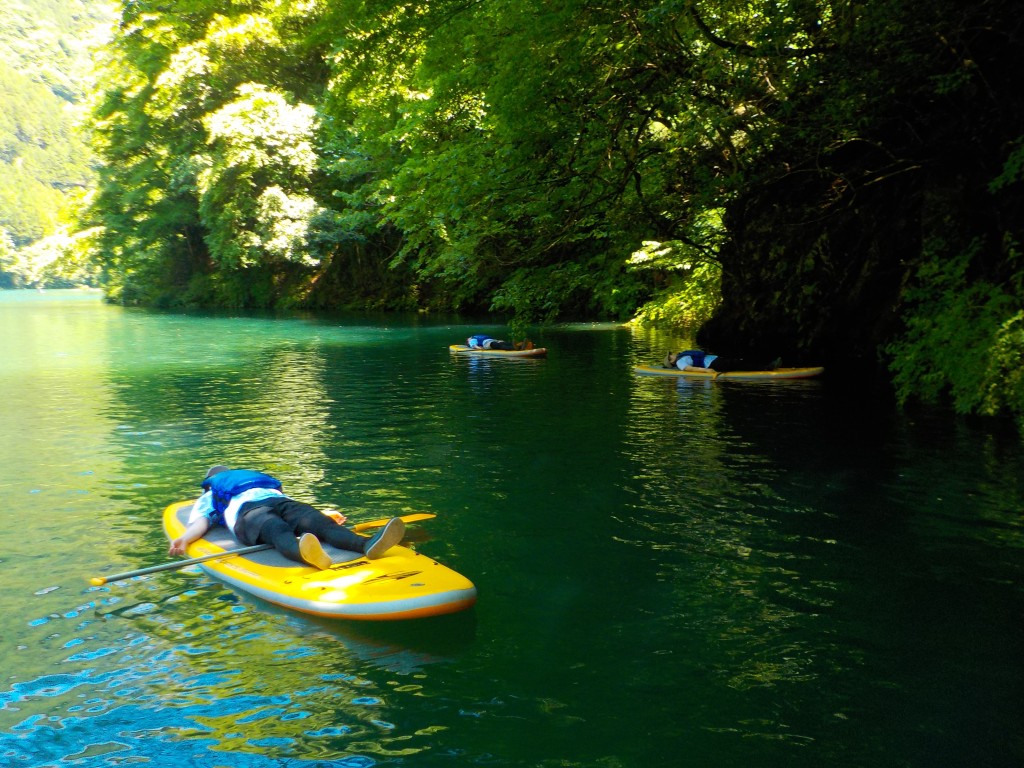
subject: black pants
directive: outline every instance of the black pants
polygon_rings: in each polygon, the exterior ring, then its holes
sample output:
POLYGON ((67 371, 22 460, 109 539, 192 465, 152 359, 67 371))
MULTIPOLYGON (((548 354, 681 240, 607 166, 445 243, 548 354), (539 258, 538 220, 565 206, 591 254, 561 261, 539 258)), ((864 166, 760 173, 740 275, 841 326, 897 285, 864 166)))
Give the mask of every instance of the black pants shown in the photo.
POLYGON ((721 373, 736 371, 769 370, 770 365, 763 365, 753 364, 746 360, 738 358, 726 358, 718 357, 706 367, 721 373))
POLYGON ((304 562, 299 551, 297 536, 306 533, 312 533, 322 542, 343 549, 363 553, 368 538, 355 533, 323 514, 313 506, 285 497, 255 501, 242 507, 235 525, 234 534, 245 545, 264 543, 270 544, 284 556, 296 562, 304 562))

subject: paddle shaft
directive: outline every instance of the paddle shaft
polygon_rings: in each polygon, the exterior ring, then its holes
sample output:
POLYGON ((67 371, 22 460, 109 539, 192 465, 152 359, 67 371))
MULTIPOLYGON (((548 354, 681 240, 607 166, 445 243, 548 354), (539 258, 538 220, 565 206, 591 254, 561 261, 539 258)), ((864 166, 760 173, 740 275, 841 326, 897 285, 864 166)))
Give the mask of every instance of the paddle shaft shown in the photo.
POLYGON ((147 574, 178 569, 211 560, 223 558, 265 550, 273 548, 272 544, 259 544, 251 546, 244 547, 187 559, 134 570, 108 576, 93 577, 89 582, 96 586, 100 586, 112 582, 147 574))
MULTIPOLYGON (((89 582, 95 586, 101 586, 108 583, 148 574, 179 569, 192 565, 212 560, 261 551, 273 548, 272 544, 259 544, 251 546, 227 550, 198 557, 175 561, 107 576, 92 577, 89 582)), ((391 518, 383 518, 378 520, 368 521, 351 526, 351 530, 358 531, 384 526, 391 518)), ((417 513, 400 517, 405 522, 416 522, 437 517, 432 513, 417 513)))

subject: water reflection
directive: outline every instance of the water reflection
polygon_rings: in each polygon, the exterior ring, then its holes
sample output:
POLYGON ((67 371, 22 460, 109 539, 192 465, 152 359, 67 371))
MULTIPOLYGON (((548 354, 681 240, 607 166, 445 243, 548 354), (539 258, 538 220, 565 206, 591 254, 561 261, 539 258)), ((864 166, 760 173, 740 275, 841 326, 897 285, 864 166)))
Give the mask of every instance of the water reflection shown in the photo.
MULTIPOLYGON (((686 644, 727 687, 740 691, 786 684, 807 684, 816 679, 822 666, 851 666, 856 660, 842 657, 829 643, 817 644, 815 626, 836 600, 837 584, 821 572, 820 564, 833 557, 835 542, 792 533, 793 520, 820 513, 811 506, 795 505, 775 489, 786 468, 779 463, 779 443, 794 434, 785 427, 793 420, 779 418, 788 410, 801 407, 801 394, 811 389, 683 380, 637 380, 632 392, 629 434, 622 446, 636 470, 635 501, 628 506, 623 522, 643 536, 630 541, 636 547, 656 546, 663 554, 656 577, 663 586, 663 600, 676 609, 660 620, 664 632, 686 638, 686 644), (760 420, 770 423, 771 429, 750 428, 760 420), (757 419, 749 420, 751 409, 757 408, 757 419)), ((794 736, 784 721, 764 721, 756 727, 777 737, 794 736)))
POLYGON ((426 746, 407 735, 399 736, 389 719, 404 697, 430 695, 431 685, 426 670, 432 665, 451 663, 474 637, 472 613, 417 623, 417 628, 361 627, 297 616, 254 600, 242 599, 210 580, 192 575, 169 580, 141 578, 87 591, 92 599, 71 611, 34 622, 37 639, 21 645, 25 652, 39 645, 64 648, 63 673, 41 673, 0 693, 0 721, 8 726, 0 732, 0 754, 13 761, 40 760, 40 743, 50 744, 53 760, 67 759, 66 744, 83 742, 77 731, 87 727, 92 733, 120 733, 120 741, 91 744, 80 753, 95 757, 129 749, 135 759, 185 758, 204 743, 203 734, 217 735, 205 743, 213 751, 232 754, 232 765, 274 765, 274 758, 327 756, 372 764, 367 755, 414 755, 426 746), (187 581, 188 588, 173 589, 169 581, 187 581))
MULTIPOLYGON (((321 350, 311 344, 299 348, 292 346, 264 351, 257 365, 250 365, 240 382, 244 407, 230 406, 224 414, 210 413, 206 416, 212 428, 220 427, 235 437, 227 462, 235 466, 251 466, 251 456, 275 457, 261 469, 289 479, 289 490, 300 498, 307 497, 324 479, 325 455, 324 446, 330 443, 332 400, 326 388, 326 360, 321 350)), ((237 403, 239 394, 232 393, 229 399, 220 397, 212 404, 237 403)))

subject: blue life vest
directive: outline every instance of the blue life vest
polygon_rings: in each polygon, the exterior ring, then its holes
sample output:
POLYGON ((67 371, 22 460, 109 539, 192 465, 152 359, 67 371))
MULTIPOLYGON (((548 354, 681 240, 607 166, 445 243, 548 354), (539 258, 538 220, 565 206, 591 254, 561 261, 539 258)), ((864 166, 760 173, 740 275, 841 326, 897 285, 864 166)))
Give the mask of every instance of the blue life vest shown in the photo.
POLYGON ((679 353, 679 356, 688 356, 692 358, 691 366, 703 368, 705 367, 705 353, 700 350, 685 350, 679 353))
POLYGON ((467 339, 467 346, 474 348, 484 348, 484 342, 494 338, 486 334, 475 334, 467 339))
POLYGON ((220 472, 204 480, 201 484, 204 490, 212 492, 212 500, 215 512, 219 522, 223 522, 223 515, 232 498, 245 491, 255 488, 261 488, 281 490, 282 486, 281 482, 272 476, 256 471, 250 470, 239 469, 220 472))

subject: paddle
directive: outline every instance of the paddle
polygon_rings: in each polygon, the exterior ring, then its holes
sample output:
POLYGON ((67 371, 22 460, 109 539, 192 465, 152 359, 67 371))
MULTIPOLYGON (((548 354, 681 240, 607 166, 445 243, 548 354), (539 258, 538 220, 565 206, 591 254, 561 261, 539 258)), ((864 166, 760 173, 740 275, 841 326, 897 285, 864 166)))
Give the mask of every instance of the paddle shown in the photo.
MULTIPOLYGON (((137 576, 170 570, 174 570, 211 560, 271 549, 273 545, 267 544, 260 544, 251 546, 227 550, 198 557, 175 561, 107 576, 100 576, 91 578, 90 583, 95 586, 101 586, 105 584, 137 576)), ((351 530, 360 531, 383 526, 392 518, 383 518, 352 525, 351 530)), ((416 513, 400 517, 404 522, 409 523, 435 518, 437 514, 429 513, 416 513)))
POLYGON ((203 556, 165 563, 158 565, 134 570, 108 576, 100 576, 91 578, 90 583, 95 586, 101 586, 108 583, 147 574, 169 570, 173 570, 214 559, 223 558, 265 550, 273 548, 272 544, 260 544, 251 546, 228 550, 203 556))
MULTIPOLYGON (((385 525, 393 518, 382 518, 353 525, 350 529, 356 532, 385 525)), ((414 513, 416 514, 404 515, 399 518, 406 523, 416 522, 435 518, 437 514, 431 513, 414 513)))

